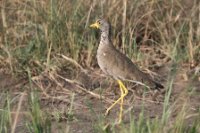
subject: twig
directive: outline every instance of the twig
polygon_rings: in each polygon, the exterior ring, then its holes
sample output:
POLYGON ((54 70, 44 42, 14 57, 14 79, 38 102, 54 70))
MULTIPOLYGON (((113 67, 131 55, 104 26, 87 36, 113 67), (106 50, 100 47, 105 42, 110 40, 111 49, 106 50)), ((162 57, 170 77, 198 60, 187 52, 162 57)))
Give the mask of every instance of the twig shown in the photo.
POLYGON ((79 68, 84 72, 86 72, 86 71, 81 65, 77 63, 78 62, 73 59, 66 56, 62 54, 56 54, 58 55, 65 59, 66 60, 72 63, 79 68))
MULTIPOLYGON (((46 92, 41 85, 40 85, 36 82, 34 81, 35 84, 41 89, 43 93, 46 97, 47 98, 55 99, 58 100, 63 101, 68 103, 72 102, 71 101, 67 99, 62 99, 64 98, 57 96, 59 97, 52 96, 46 93, 46 92)), ((80 104, 75 103, 74 105, 76 105, 82 107, 86 107, 80 104)))
POLYGON ((13 124, 12 128, 11 133, 15 133, 16 126, 18 119, 19 113, 21 108, 22 102, 24 98, 25 94, 25 92, 23 92, 20 98, 17 109, 16 113, 13 124))
POLYGON ((63 77, 59 75, 58 76, 67 82, 77 85, 75 86, 77 87, 83 91, 91 95, 96 98, 105 100, 105 101, 109 103, 113 102, 113 100, 112 100, 100 95, 90 91, 82 87, 81 88, 81 84, 75 80, 68 79, 63 77))
POLYGON ((143 83, 138 81, 125 79, 125 81, 128 81, 136 84, 141 85, 148 88, 149 90, 150 88, 150 87, 143 83))

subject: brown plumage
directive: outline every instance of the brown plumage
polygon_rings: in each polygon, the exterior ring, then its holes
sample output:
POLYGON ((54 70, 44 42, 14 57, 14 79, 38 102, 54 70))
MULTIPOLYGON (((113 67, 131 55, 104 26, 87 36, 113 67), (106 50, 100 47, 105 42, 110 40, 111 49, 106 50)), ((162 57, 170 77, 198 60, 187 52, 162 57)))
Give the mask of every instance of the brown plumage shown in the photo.
POLYGON ((97 52, 97 60, 100 67, 103 71, 105 73, 111 76, 115 79, 117 80, 121 92, 121 96, 106 110, 106 114, 118 103, 120 103, 120 108, 119 119, 118 123, 120 123, 122 119, 124 97, 128 94, 128 90, 122 82, 121 80, 135 80, 143 83, 151 88, 156 89, 162 88, 164 87, 160 84, 156 82, 148 75, 139 70, 139 68, 126 56, 114 47, 110 38, 110 32, 111 28, 108 22, 107 22, 103 19, 99 19, 93 24, 89 26, 91 27, 100 29, 101 33, 101 37, 99 46, 97 52))
POLYGON ((141 82, 153 89, 159 89, 164 87, 159 83, 155 81, 147 74, 141 71, 127 56, 123 54, 113 46, 112 42, 110 38, 110 28, 111 28, 108 22, 103 19, 100 19, 96 21, 99 25, 99 28, 101 32, 101 37, 99 46, 97 52, 97 60, 100 67, 103 71, 105 73, 111 76, 117 80, 117 79, 122 80, 133 80, 141 82))

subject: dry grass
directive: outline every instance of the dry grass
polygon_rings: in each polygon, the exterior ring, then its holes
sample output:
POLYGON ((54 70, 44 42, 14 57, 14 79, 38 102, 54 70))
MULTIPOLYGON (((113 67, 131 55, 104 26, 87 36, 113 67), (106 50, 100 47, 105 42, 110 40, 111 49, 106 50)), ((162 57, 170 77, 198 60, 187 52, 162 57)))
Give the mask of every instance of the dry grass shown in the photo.
MULTIPOLYGON (((195 103, 192 114, 188 109, 193 103, 192 99, 197 102, 199 97, 192 97, 199 88, 194 86, 200 82, 199 73, 195 70, 199 70, 200 54, 200 3, 196 0, 173 0, 169 1, 147 0, 103 0, 99 1, 83 0, 62 0, 58 1, 52 0, 31 1, 27 0, 2 0, 0 4, 0 76, 5 74, 20 78, 12 85, 12 78, 7 79, 11 81, 4 86, 1 83, 5 77, 0 77, 0 89, 2 92, 2 99, 4 99, 4 94, 9 88, 13 88, 14 92, 8 90, 8 95, 18 95, 22 92, 26 92, 27 96, 32 97, 31 92, 40 91, 33 99, 24 99, 23 95, 18 99, 16 111, 10 111, 10 106, 15 103, 9 103, 9 98, 1 103, 2 107, 0 131, 14 132, 18 130, 16 126, 21 112, 27 112, 27 110, 23 110, 23 101, 30 101, 27 106, 31 108, 25 116, 31 116, 31 122, 27 125, 29 131, 50 131, 49 127, 51 122, 44 116, 44 119, 38 117, 45 115, 39 110, 46 109, 35 103, 45 100, 52 102, 61 102, 68 106, 66 110, 58 114, 64 114, 67 120, 70 118, 75 119, 73 112, 74 108, 91 108, 79 102, 84 101, 86 93, 88 97, 100 99, 105 103, 109 103, 116 97, 109 92, 113 86, 111 80, 107 81, 104 76, 99 71, 95 56, 98 42, 99 33, 88 28, 89 24, 99 17, 103 17, 109 20, 113 28, 112 32, 113 42, 115 46, 128 56, 143 69, 145 68, 148 73, 155 75, 152 71, 160 72, 161 77, 165 79, 167 91, 165 95, 165 100, 161 102, 163 107, 161 119, 157 118, 154 120, 148 119, 145 124, 145 113, 135 121, 130 119, 130 127, 126 129, 126 124, 119 128, 121 132, 152 132, 183 132, 185 126, 184 121, 199 115, 198 106, 195 103), (185 76, 190 80, 192 76, 192 81, 185 86, 181 86, 182 82, 182 78, 176 79, 189 71, 193 72, 185 76), (100 93, 104 92, 93 91, 94 88, 109 88, 103 97, 100 93), (12 123, 9 112, 15 112, 12 123), (173 102, 170 97, 177 97, 173 102), (72 96, 74 93, 76 94, 74 100, 72 96), (162 71, 163 68, 169 71, 162 71), (25 79, 25 83, 20 81, 25 79), (76 97, 80 97, 78 102, 76 97), (175 112, 176 116, 172 116, 175 112), (34 98, 38 99, 35 102, 34 98), (11 127, 7 129, 4 127, 11 127)), ((189 129, 185 129, 189 132, 199 132, 199 120, 196 120, 189 129)), ((103 123, 98 115, 99 121, 95 123, 95 130, 105 132, 102 128, 103 123)), ((133 105, 132 95, 127 101, 126 105, 133 105)), ((117 128, 110 126, 111 132, 116 132, 117 128)), ((149 99, 149 93, 145 94, 147 98, 145 102, 153 100, 149 99)), ((70 126, 64 130, 70 133, 70 126)), ((128 114, 133 106, 126 110, 128 114)))

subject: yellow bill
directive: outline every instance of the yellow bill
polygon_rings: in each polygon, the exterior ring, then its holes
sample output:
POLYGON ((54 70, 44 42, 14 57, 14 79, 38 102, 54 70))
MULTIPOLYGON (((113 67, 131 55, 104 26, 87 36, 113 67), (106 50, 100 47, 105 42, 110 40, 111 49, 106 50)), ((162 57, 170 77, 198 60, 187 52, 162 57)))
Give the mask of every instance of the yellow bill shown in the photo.
POLYGON ((99 29, 100 26, 98 22, 94 22, 96 23, 90 25, 91 28, 95 28, 99 29))

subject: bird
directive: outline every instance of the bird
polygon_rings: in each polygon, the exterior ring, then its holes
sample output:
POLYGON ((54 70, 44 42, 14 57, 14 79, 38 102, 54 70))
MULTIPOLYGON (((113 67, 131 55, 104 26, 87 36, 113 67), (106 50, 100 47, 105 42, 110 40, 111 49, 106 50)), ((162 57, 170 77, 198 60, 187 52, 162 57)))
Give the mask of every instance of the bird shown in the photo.
POLYGON ((122 82, 127 80, 130 81, 137 81, 142 84, 150 88, 159 90, 165 87, 161 84, 155 81, 147 74, 141 71, 138 66, 133 63, 130 58, 128 58, 125 54, 121 53, 118 49, 115 48, 112 42, 111 35, 111 26, 109 22, 105 19, 101 18, 102 19, 97 19, 94 23, 90 25, 91 28, 95 28, 101 31, 100 40, 100 42, 97 51, 97 62, 100 68, 105 74, 110 76, 116 80, 119 86, 121 93, 120 97, 109 107, 107 109, 105 114, 107 115, 112 108, 117 104, 119 103, 120 105, 120 110, 119 114, 118 123, 121 123, 122 120, 123 108, 124 97, 128 94, 128 90, 122 82))

